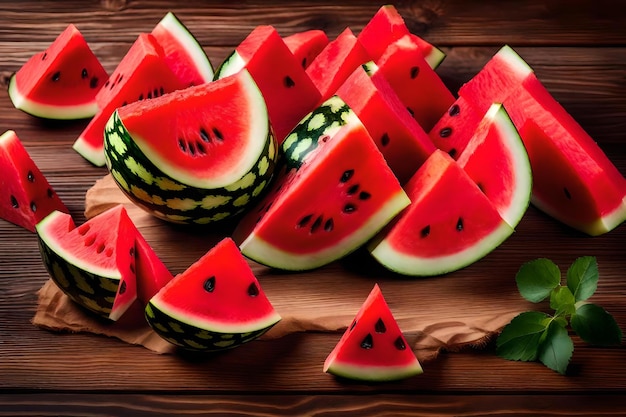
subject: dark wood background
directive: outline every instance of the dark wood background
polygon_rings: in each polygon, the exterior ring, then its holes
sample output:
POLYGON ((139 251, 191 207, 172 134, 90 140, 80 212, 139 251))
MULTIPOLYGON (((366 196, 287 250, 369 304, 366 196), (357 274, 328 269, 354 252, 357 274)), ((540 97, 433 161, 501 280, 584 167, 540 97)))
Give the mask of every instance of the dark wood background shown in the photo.
MULTIPOLYGON (((341 381, 321 372, 320 365, 337 340, 338 334, 298 333, 273 341, 254 342, 210 360, 176 355, 160 355, 107 338, 81 334, 56 334, 36 328, 31 322, 36 306, 36 292, 47 279, 33 234, 0 220, 0 415, 325 415, 590 415, 626 415, 626 348, 592 348, 575 339, 575 351, 567 377, 559 375, 538 364, 509 362, 496 357, 492 343, 480 349, 444 353, 425 365, 425 375, 405 381, 374 385, 341 381)), ((596 140, 624 174, 626 170, 626 15, 613 0, 505 1, 393 1, 413 31, 444 50, 448 56, 437 71, 453 91, 472 76, 505 43, 514 47, 529 63, 551 92, 596 140)), ((282 35, 313 28, 325 29, 331 40, 349 25, 356 34, 383 3, 371 1, 308 1, 239 2, 193 1, 31 1, 0 1, 0 84, 6 89, 7 78, 33 54, 45 48, 70 22, 76 24, 110 73, 139 33, 149 31, 168 10, 174 11, 200 41, 215 66, 258 24, 273 24, 282 35)), ((585 238, 555 223, 531 208, 520 226, 522 230, 514 244, 499 249, 490 267, 475 265, 470 275, 485 277, 494 266, 514 271, 528 255, 546 256, 565 266, 577 255, 597 255, 600 264, 601 282, 593 301, 606 307, 626 330, 626 230, 624 226, 600 238, 585 238)), ((85 191, 107 171, 90 165, 70 148, 86 122, 44 122, 14 110, 5 92, 0 95, 0 130, 15 129, 30 153, 80 223, 83 219, 85 191)), ((178 272, 194 259, 179 252, 162 254, 167 265, 178 272)))

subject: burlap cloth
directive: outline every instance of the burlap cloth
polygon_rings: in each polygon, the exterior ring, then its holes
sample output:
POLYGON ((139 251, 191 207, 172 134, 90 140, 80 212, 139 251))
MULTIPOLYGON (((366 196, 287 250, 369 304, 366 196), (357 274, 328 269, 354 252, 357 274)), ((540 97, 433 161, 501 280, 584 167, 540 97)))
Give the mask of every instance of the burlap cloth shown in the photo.
MULTIPOLYGON (((488 294, 470 294, 472 286, 466 283, 455 289, 449 288, 467 282, 466 278, 445 277, 425 280, 385 280, 381 287, 395 317, 420 361, 432 360, 442 349, 452 351, 468 347, 480 348, 517 314, 526 308, 515 293, 513 297, 493 297, 488 294)), ((340 264, 294 277, 287 274, 275 274, 256 264, 253 268, 265 291, 282 318, 262 339, 278 338, 296 332, 337 332, 337 338, 351 321, 375 282, 365 276, 346 272, 340 264), (303 288, 310 292, 303 294, 303 288)), ((75 304, 49 279, 38 292, 38 305, 33 321, 36 326, 56 332, 80 332, 115 337, 126 343, 143 346, 156 353, 173 353, 177 349, 152 331, 145 320, 140 306, 136 303, 119 321, 112 323, 93 316, 75 304)), ((125 204, 133 221, 159 254, 164 253, 167 246, 157 246, 158 236, 173 229, 133 206, 117 187, 109 176, 105 176, 87 192, 85 215, 89 218, 115 204, 125 204)), ((196 249, 198 257, 211 245, 196 249)))

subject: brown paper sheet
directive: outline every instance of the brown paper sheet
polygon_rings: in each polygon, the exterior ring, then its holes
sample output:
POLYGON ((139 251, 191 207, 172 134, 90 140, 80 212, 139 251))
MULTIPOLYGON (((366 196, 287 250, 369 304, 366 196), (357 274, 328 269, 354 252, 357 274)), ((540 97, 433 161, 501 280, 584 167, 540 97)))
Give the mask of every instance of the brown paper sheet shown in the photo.
MULTIPOLYGON (((472 290, 479 285, 457 277, 444 277, 426 280, 381 279, 383 292, 400 327, 413 347, 418 359, 425 361, 433 358, 442 350, 453 351, 468 347, 479 348, 525 307, 517 298, 503 299, 472 290)), ((351 321, 374 284, 368 276, 345 269, 343 265, 334 264, 326 268, 293 276, 277 273, 254 263, 252 267, 266 293, 283 319, 261 338, 268 339, 281 337, 291 333, 311 331, 340 333, 351 321)), ((136 304, 132 307, 135 311, 125 314, 118 322, 112 323, 95 318, 73 303, 50 279, 39 291, 38 307, 32 322, 38 326, 52 331, 93 333, 117 338, 126 343, 139 345, 158 353, 173 353, 175 348, 152 331, 144 319, 140 306, 136 304)), ((188 257, 190 249, 198 257, 208 250, 220 236, 209 238, 200 234, 188 235, 146 213, 132 204, 118 188, 110 176, 105 176, 87 192, 85 215, 90 218, 115 204, 124 204, 131 218, 158 254, 171 255, 171 264, 183 253, 188 257), (183 235, 171 238, 176 232, 183 235), (178 252, 182 245, 186 252, 178 252)), ((184 271, 185 265, 178 265, 176 273, 184 271)))

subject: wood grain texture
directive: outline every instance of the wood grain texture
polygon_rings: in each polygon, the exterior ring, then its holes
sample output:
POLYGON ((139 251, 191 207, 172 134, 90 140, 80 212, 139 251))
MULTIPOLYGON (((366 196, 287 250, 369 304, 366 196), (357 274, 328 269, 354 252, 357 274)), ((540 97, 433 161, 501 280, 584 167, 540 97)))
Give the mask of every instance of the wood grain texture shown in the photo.
MULTIPOLYGON (((47 279, 33 234, 0 220, 0 415, 171 415, 175 414, 322 415, 542 415, 624 415, 626 411, 626 348, 593 348, 575 338, 575 352, 566 378, 538 364, 503 361, 495 356, 493 344, 457 352, 444 352, 436 360, 425 363, 423 376, 390 384, 374 385, 337 380, 321 372, 322 362, 337 340, 337 333, 299 333, 275 340, 254 342, 227 353, 204 358, 191 355, 160 355, 104 337, 42 331, 31 324, 36 304, 36 292, 47 279)), ((626 175, 626 95, 626 14, 615 10, 614 2, 577 0, 504 2, 492 0, 479 2, 422 0, 394 2, 412 30, 443 49, 448 56, 437 71, 453 91, 475 74, 502 44, 509 43, 530 63, 546 86, 596 140, 622 172, 626 175)), ((149 31, 168 10, 175 11, 202 44, 215 66, 258 24, 274 24, 282 35, 313 28, 322 28, 333 38, 347 26, 358 32, 382 3, 373 1, 301 1, 245 2, 128 0, 71 1, 0 1, 0 83, 3 90, 9 77, 28 57, 46 47, 69 22, 76 23, 108 71, 112 71, 140 31, 149 31)), ((626 330, 626 230, 624 226, 604 236, 590 239, 563 227, 531 208, 515 235, 489 257, 455 275, 421 285, 447 285, 451 293, 466 292, 474 301, 496 296, 515 297, 510 279, 522 261, 544 255, 564 266, 580 255, 597 255, 602 279, 593 301, 606 307, 626 330)), ((36 163, 65 202, 78 223, 83 221, 85 192, 107 171, 90 165, 70 147, 87 122, 43 122, 14 109, 5 93, 0 94, 0 130, 15 129, 36 163)), ((324 268, 324 273, 340 275, 348 270, 362 277, 361 289, 382 278, 390 289, 389 301, 402 308, 426 309, 430 301, 427 291, 402 298, 402 282, 350 260, 324 268)), ((181 271, 209 247, 210 239, 189 250, 151 242, 172 270, 181 271)), ((312 272, 284 283, 315 294, 321 284, 312 272)), ((192 233, 196 242, 202 241, 199 232, 172 230, 173 239, 182 239, 192 233)))

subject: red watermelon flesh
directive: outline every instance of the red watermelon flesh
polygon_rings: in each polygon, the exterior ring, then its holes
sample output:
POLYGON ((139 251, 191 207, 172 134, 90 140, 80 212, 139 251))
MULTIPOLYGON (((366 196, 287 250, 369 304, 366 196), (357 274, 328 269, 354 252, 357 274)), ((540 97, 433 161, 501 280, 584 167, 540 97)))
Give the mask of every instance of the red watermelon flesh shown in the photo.
POLYGON ((172 274, 143 236, 138 231, 135 244, 135 267, 137 286, 137 297, 143 306, 146 306, 149 300, 174 277, 172 274))
POLYGON ((231 75, 245 67, 252 76, 264 97, 275 136, 279 144, 283 141, 287 134, 296 126, 299 121, 316 107, 320 98, 320 93, 300 63, 291 52, 274 27, 267 25, 258 26, 239 44, 231 57, 223 63, 216 76, 220 78, 231 75))
POLYGON ((484 257, 513 233, 513 229, 502 218, 492 203, 463 169, 445 152, 436 150, 409 181, 404 188, 411 201, 410 205, 391 223, 376 236, 368 247, 374 258, 387 268, 401 274, 413 276, 423 276, 438 275, 458 270, 484 257))
POLYGON ((374 381, 387 381, 403 379, 423 373, 422 367, 407 342, 379 287, 376 283, 369 295, 360 308, 351 324, 346 330, 339 341, 324 362, 324 371, 342 377, 359 380, 374 381))
POLYGON ((425 131, 429 131, 454 102, 455 98, 439 76, 426 62, 418 47, 410 36, 405 36, 391 44, 376 62, 380 71, 389 82, 401 100, 425 131))
POLYGON ((192 34, 176 16, 173 12, 168 12, 154 28, 151 33, 154 37, 156 41, 163 49, 165 61, 172 71, 179 78, 183 84, 192 85, 198 85, 203 83, 212 81, 214 75, 212 66, 206 54, 201 46, 192 34))
POLYGON ((626 179, 594 140, 556 100, 534 76, 526 80, 521 88, 504 105, 512 109, 512 117, 516 117, 521 136, 527 149, 535 178, 532 199, 533 204, 554 218, 576 229, 593 236, 605 233, 620 225, 626 218, 626 179))
POLYGON ((8 89, 10 97, 15 107, 35 116, 53 119, 76 119, 92 117, 97 111, 95 96, 109 76, 75 25, 70 24, 45 51, 37 53, 28 60, 11 78, 8 89))
POLYGON ((427 134, 406 109, 395 92, 373 62, 369 62, 366 69, 359 66, 337 91, 337 95, 354 111, 366 128, 401 184, 405 183, 415 172, 435 149, 427 134))
POLYGON ((383 55, 390 44, 407 35, 418 45, 421 52, 425 59, 434 70, 445 58, 445 54, 440 50, 419 36, 410 32, 404 20, 396 8, 391 3, 380 7, 379 9, 361 31, 357 37, 366 50, 372 60, 376 61, 383 55))
POLYGON ((0 217, 33 232, 37 223, 55 210, 68 213, 68 210, 31 157, 14 131, 8 130, 0 136, 0 170, 2 174, 0 178, 0 187, 2 198, 0 205, 0 217))
POLYGON ((532 182, 531 166, 527 152, 518 132, 503 106, 499 104, 493 104, 489 109, 475 130, 473 135, 465 149, 458 159, 458 163, 491 201, 502 217, 512 228, 516 227, 521 220, 530 202, 532 182))
POLYGON ((331 139, 324 141, 308 156, 299 169, 290 171, 283 177, 276 180, 272 190, 260 204, 246 215, 238 225, 233 235, 244 255, 258 262, 275 268, 287 270, 306 270, 316 268, 343 257, 365 243, 392 218, 410 202, 364 127, 361 123, 350 123, 343 126, 331 139))
POLYGON ((350 75, 353 71, 361 65, 370 60, 369 56, 356 37, 352 32, 350 28, 346 28, 343 32, 338 35, 336 39, 332 40, 320 53, 306 70, 307 73, 321 94, 319 105, 333 95, 340 86, 350 75))
POLYGON ((327 35, 323 30, 317 29, 308 30, 294 33, 283 38, 285 43, 298 62, 306 69, 320 52, 326 47, 329 42, 329 39, 327 35))
POLYGON ((280 317, 267 297, 247 262, 231 238, 224 238, 185 271, 174 278, 149 301, 162 312, 184 323, 206 330, 223 333, 240 333, 251 332, 270 327, 279 321, 280 317))
POLYGON ((464 151, 476 128, 482 119, 486 111, 480 111, 471 101, 460 95, 428 133, 430 139, 437 148, 446 152, 456 160, 464 151))
POLYGON ((57 283, 71 298, 82 306, 102 314, 96 300, 102 296, 101 292, 105 291, 105 302, 109 304, 112 302, 106 296, 113 293, 114 299, 107 318, 116 321, 124 314, 137 298, 137 292, 135 270, 135 241, 137 230, 128 215, 123 205, 117 205, 101 213, 79 226, 75 226, 69 215, 54 211, 37 225, 37 232, 41 242, 67 265, 105 279, 96 279, 90 283, 84 276, 79 280, 78 273, 71 274, 78 288, 61 285, 66 278, 55 276, 55 268, 52 268, 51 274, 57 283), (104 286, 103 282, 109 282, 104 286))

